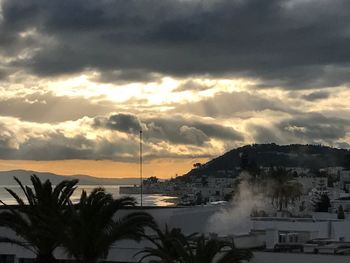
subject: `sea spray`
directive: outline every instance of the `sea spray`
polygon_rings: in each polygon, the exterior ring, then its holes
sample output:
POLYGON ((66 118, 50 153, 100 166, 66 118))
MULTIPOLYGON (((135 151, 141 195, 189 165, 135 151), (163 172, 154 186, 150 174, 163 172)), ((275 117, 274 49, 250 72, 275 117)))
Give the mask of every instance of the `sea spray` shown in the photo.
POLYGON ((249 179, 250 175, 246 173, 242 173, 240 176, 240 182, 237 189, 234 199, 228 207, 223 208, 219 211, 209 218, 206 232, 211 233, 216 233, 220 235, 247 234, 251 228, 250 218, 252 211, 258 211, 268 209, 269 205, 269 202, 263 190, 258 186, 256 184, 252 184, 249 179))

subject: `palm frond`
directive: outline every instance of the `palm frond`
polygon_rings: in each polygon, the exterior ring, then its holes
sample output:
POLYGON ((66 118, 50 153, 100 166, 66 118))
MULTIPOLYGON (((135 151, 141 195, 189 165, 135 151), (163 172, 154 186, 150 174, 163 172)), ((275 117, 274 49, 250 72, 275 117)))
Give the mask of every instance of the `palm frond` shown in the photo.
POLYGON ((24 186, 20 180, 16 177, 14 177, 14 179, 20 187, 22 190, 22 191, 25 195, 27 199, 28 202, 30 198, 29 197, 25 187, 24 186))
POLYGON ((127 238, 134 239, 140 239, 144 231, 144 227, 151 225, 153 218, 149 215, 145 213, 131 213, 123 217, 116 217, 116 214, 119 210, 129 206, 134 206, 136 203, 134 199, 129 197, 116 199, 103 188, 99 187, 92 190, 89 194, 84 190, 81 194, 79 203, 75 205, 68 205, 67 214, 69 215, 67 223, 67 229, 63 243, 67 254, 75 257, 80 260, 85 261, 89 258, 101 259, 105 258, 108 254, 109 249, 114 242, 118 240, 127 238))
POLYGON ((34 253, 37 251, 33 250, 31 246, 26 243, 26 242, 11 238, 7 237, 0 237, 0 243, 8 243, 10 244, 19 246, 31 251, 34 253))
POLYGON ((26 186, 16 177, 14 178, 26 198, 26 202, 16 193, 10 189, 6 189, 16 201, 19 206, 15 208, 7 205, 1 201, 0 202, 6 206, 6 210, 0 211, 0 225, 8 228, 16 232, 17 236, 23 240, 23 242, 18 240, 6 238, 2 238, 1 242, 16 244, 31 250, 39 256, 51 258, 54 250, 62 241, 65 225, 65 220, 62 220, 66 214, 68 207, 64 204, 69 203, 69 198, 77 181, 67 181, 59 185, 57 189, 53 186, 49 180, 42 182, 38 176, 32 174, 31 179, 32 187, 26 186), (65 198, 60 199, 63 194, 65 198))
POLYGON ((250 261, 252 258, 253 257, 253 253, 248 249, 241 249, 233 248, 227 252, 219 259, 217 263, 240 263, 244 261, 250 261))
POLYGON ((18 194, 13 191, 12 189, 6 188, 5 189, 16 201, 19 205, 25 205, 25 204, 22 198, 20 198, 18 194))

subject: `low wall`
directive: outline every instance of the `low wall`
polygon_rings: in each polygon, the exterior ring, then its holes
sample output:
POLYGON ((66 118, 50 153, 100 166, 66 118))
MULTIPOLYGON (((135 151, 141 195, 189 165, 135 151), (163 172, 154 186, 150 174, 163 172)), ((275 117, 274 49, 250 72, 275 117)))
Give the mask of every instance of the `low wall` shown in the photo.
POLYGON ((332 255, 307 254, 300 253, 282 253, 262 252, 254 252, 254 258, 249 263, 297 263, 295 262, 304 263, 346 263, 350 262, 350 256, 332 255))

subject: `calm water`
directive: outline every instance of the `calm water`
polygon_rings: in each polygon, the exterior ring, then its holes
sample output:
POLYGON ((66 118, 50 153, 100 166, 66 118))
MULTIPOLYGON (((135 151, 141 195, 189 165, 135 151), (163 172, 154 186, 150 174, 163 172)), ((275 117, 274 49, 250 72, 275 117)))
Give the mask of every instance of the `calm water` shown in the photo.
MULTIPOLYGON (((172 202, 174 198, 170 196, 156 195, 148 195, 144 194, 143 197, 143 206, 169 206, 176 205, 172 202)), ((22 197, 24 197, 20 188, 18 185, 0 185, 0 199, 7 204, 17 204, 12 197, 5 189, 5 187, 10 188, 22 197)), ((83 189, 90 193, 95 187, 100 187, 100 185, 79 185, 78 189, 76 190, 71 198, 73 202, 77 202, 79 200, 81 193, 83 189)), ((119 186, 103 185, 107 192, 112 193, 115 198, 123 196, 119 194, 119 186)), ((140 205, 140 195, 128 195, 134 197, 137 201, 140 205)))

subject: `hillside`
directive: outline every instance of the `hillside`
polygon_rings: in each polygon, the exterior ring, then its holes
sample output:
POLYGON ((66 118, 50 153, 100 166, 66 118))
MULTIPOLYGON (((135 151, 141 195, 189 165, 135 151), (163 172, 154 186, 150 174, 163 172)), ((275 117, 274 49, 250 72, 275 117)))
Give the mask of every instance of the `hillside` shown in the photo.
POLYGON ((0 185, 13 185, 17 183, 13 180, 15 175, 22 183, 26 184, 30 184, 30 175, 35 174, 42 180, 46 180, 48 179, 54 184, 56 184, 63 180, 72 179, 79 179, 79 184, 82 185, 124 185, 135 184, 139 183, 139 178, 100 178, 84 175, 77 175, 67 176, 59 175, 52 173, 43 172, 39 172, 24 170, 13 170, 11 171, 0 171, 0 185))
POLYGON ((184 176, 207 174, 212 174, 220 170, 234 170, 235 167, 240 167, 242 163, 242 157, 249 162, 254 162, 259 166, 269 167, 270 166, 299 167, 318 169, 326 167, 342 166, 350 160, 349 155, 350 154, 349 150, 317 145, 302 145, 298 144, 288 145, 278 145, 271 143, 273 144, 260 144, 248 145, 234 149, 204 164, 199 169, 193 169, 184 176))

